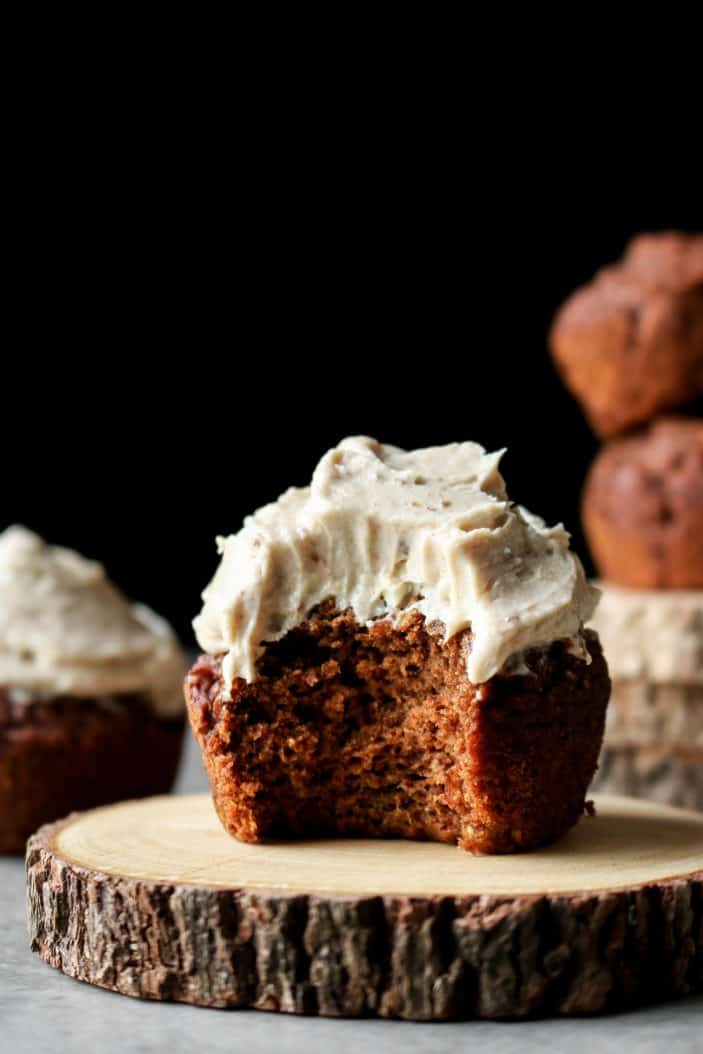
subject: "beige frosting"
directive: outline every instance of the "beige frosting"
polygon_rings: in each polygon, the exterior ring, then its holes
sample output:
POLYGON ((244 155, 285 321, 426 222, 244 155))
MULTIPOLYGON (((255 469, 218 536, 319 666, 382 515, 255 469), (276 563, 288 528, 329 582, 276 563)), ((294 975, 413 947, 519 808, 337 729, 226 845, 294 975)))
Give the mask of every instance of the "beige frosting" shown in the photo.
POLYGON ((365 437, 347 438, 321 458, 309 487, 288 489, 278 500, 249 516, 238 534, 217 540, 222 563, 203 594, 204 608, 194 624, 199 644, 207 651, 225 654, 223 669, 226 684, 237 676, 252 682, 263 643, 280 639, 324 599, 335 598, 339 608, 352 608, 361 623, 417 609, 430 621, 442 622, 447 639, 470 625, 473 634, 466 675, 476 684, 490 679, 515 653, 559 639, 578 638, 582 624, 592 613, 598 593, 587 583, 579 559, 569 551, 569 536, 561 525, 550 528, 527 511, 510 505, 498 466, 503 452, 490 454, 471 441, 407 452, 365 437))
POLYGON ((142 692, 161 716, 177 714, 183 709, 182 688, 185 660, 174 634, 167 623, 143 605, 130 605, 124 596, 110 583, 102 566, 68 549, 49 546, 39 536, 17 525, 0 534, 0 684, 8 690, 14 703, 62 695, 85 697, 142 692))
POLYGON ((613 679, 642 679, 653 684, 703 684, 703 591, 655 590, 630 589, 600 582, 602 597, 592 624, 599 634, 613 679))

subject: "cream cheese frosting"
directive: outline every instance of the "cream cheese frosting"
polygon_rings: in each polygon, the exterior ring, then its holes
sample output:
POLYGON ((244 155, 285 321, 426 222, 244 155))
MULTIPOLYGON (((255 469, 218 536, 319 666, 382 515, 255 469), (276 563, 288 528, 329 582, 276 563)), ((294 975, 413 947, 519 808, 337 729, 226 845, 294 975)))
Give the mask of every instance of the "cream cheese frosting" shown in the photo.
POLYGON ((62 695, 93 697, 135 692, 143 694, 160 716, 178 715, 183 708, 182 689, 185 661, 177 640, 168 623, 142 604, 130 604, 108 579, 103 567, 71 550, 47 545, 37 534, 16 525, 0 533, 0 683, 17 703, 62 695))
POLYGON ((586 580, 580 561, 569 549, 569 536, 561 525, 551 526, 509 501, 499 467, 503 451, 489 453, 472 441, 406 452, 366 437, 351 437, 326 453, 318 464, 309 487, 288 489, 279 499, 248 517, 239 533, 217 540, 222 562, 203 594, 204 607, 193 624, 202 649, 223 656, 224 683, 240 678, 253 682, 264 643, 277 640, 305 619, 316 605, 332 597, 340 609, 351 608, 362 624, 417 609, 429 623, 441 622, 446 640, 470 626, 472 642, 467 661, 467 676, 474 684, 487 681, 518 653, 562 639, 578 642, 583 623, 592 615, 599 594, 586 580))

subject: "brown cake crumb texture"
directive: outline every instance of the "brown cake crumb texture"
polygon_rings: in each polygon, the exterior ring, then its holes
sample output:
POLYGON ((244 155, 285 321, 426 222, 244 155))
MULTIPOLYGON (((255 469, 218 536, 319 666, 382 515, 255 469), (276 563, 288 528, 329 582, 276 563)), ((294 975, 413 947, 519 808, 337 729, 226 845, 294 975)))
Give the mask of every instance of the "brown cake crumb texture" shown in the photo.
POLYGON ((497 677, 477 687, 466 679, 466 658, 471 639, 468 630, 444 644, 440 632, 429 631, 421 615, 414 613, 395 626, 386 619, 361 627, 349 611, 339 613, 328 603, 279 642, 269 644, 259 662, 259 677, 252 685, 236 679, 230 699, 224 699, 220 657, 201 655, 186 679, 186 695, 191 723, 203 751, 217 811, 226 830, 243 841, 258 842, 266 838, 338 834, 365 837, 390 836, 453 842, 472 852, 495 853, 530 849, 558 838, 580 818, 600 748, 609 689, 607 670, 596 634, 587 633, 590 665, 571 654, 562 642, 530 654, 528 676, 497 677))
POLYGON ((703 235, 665 233, 639 236, 631 241, 621 262, 601 270, 589 284, 576 291, 565 303, 555 318, 550 338, 553 354, 565 384, 579 401, 594 430, 602 437, 610 437, 628 430, 661 413, 687 404, 703 394, 703 235))
POLYGON ((594 462, 585 486, 583 504, 583 523, 594 561, 601 576, 619 585, 637 588, 703 589, 703 421, 680 418, 658 420, 643 434, 615 440, 604 447, 594 462))
POLYGON ((180 756, 185 721, 157 717, 146 700, 140 695, 119 695, 90 699, 66 697, 20 704, 13 703, 6 689, 0 688, 0 853, 23 853, 27 838, 40 826, 75 811, 126 799, 170 791, 180 756))

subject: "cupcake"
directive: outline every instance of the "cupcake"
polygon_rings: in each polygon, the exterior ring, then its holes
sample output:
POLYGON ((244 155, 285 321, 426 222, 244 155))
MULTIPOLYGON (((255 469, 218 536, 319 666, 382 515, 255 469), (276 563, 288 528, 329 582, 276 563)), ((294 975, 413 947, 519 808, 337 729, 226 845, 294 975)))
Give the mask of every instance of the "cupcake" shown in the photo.
POLYGON ((50 546, 23 527, 12 527, 0 534, 0 852, 23 852, 26 839, 40 825, 73 811, 118 800, 168 791, 173 782, 181 750, 184 722, 181 684, 186 662, 169 624, 144 606, 130 604, 108 579, 102 566, 67 549, 50 546))
POLYGON ((602 578, 621 586, 645 589, 703 589, 703 420, 682 418, 665 418, 653 422, 645 432, 612 441, 604 446, 592 465, 584 490, 583 503, 583 525, 594 561, 602 578))
POLYGON ((368 837, 398 836, 452 842, 471 852, 495 853, 530 849, 558 838, 579 819, 598 758, 610 684, 597 636, 583 627, 597 600, 562 527, 547 528, 541 520, 509 502, 499 468, 500 457, 471 442, 408 452, 359 436, 345 440, 321 459, 309 487, 291 489, 247 519, 239 533, 218 541, 222 559, 194 625, 203 652, 185 682, 190 721, 202 749, 217 811, 226 831, 244 841, 329 834, 368 837))
POLYGON ((703 395, 703 236, 672 233, 636 236, 620 262, 600 271, 590 283, 574 293, 562 307, 553 324, 550 339, 553 355, 564 382, 580 403, 596 434, 606 438, 622 433, 666 411, 682 406, 703 395))

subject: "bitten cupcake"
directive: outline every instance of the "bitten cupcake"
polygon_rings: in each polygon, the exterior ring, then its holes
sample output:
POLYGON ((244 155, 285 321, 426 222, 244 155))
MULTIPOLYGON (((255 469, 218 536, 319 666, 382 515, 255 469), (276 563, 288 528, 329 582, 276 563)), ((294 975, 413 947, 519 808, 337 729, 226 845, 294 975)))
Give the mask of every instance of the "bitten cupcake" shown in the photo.
POLYGON ((187 677, 186 696, 191 723, 203 751, 216 808, 226 830, 243 841, 326 834, 423 838, 455 843, 472 852, 509 852, 533 848, 559 837, 579 819, 597 762, 609 692, 608 674, 596 633, 582 629, 597 601, 562 526, 552 528, 509 501, 499 469, 500 454, 488 454, 474 442, 407 452, 361 436, 345 440, 321 459, 309 487, 291 490, 247 519, 239 533, 218 541, 222 559, 194 628, 204 652, 187 677))
POLYGON ((169 624, 142 605, 130 604, 108 579, 101 565, 64 548, 50 546, 23 527, 11 527, 0 535, 0 852, 22 852, 27 838, 38 826, 74 810, 170 790, 181 751, 184 723, 181 684, 186 661, 169 624))

